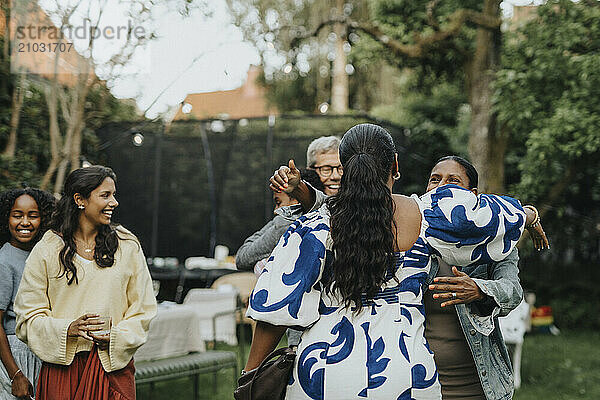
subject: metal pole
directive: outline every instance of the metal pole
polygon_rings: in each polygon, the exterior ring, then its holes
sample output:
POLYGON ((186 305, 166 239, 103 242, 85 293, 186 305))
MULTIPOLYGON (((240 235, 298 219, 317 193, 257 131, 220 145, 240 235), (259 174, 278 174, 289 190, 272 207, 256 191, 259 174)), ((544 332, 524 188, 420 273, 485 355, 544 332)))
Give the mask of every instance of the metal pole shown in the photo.
POLYGON ((161 128, 155 136, 155 155, 153 201, 152 223, 151 254, 153 258, 157 256, 158 236, 158 222, 159 216, 160 194, 161 161, 162 159, 162 139, 165 129, 164 123, 161 128))
MULTIPOLYGON (((268 180, 272 173, 273 163, 273 134, 275 122, 275 115, 269 115, 268 120, 268 125, 266 145, 266 155, 265 176, 268 180)), ((265 194, 265 223, 271 220, 273 216, 272 199, 272 194, 271 190, 267 187, 265 194)))
POLYGON ((217 234, 217 215, 216 217, 217 208, 216 191, 213 166, 209 142, 206 130, 203 124, 200 122, 200 130, 207 171, 207 175, 209 190, 209 196, 211 205, 210 220, 209 252, 209 257, 214 257, 214 251, 216 246, 217 234))

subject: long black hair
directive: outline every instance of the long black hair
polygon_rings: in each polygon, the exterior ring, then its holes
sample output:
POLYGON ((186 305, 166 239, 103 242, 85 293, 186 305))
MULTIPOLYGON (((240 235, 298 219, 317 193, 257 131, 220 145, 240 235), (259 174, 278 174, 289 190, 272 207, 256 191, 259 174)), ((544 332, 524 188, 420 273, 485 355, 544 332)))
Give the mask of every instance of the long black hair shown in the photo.
POLYGON ((330 211, 331 234, 335 258, 331 266, 331 270, 324 274, 324 284, 327 291, 335 291, 340 294, 346 308, 355 305, 358 313, 362 308, 362 295, 371 298, 379 291, 388 274, 394 267, 394 247, 395 239, 394 204, 388 184, 394 165, 396 150, 390 134, 382 127, 371 124, 359 124, 348 130, 343 137, 339 149, 340 158, 344 171, 338 193, 327 200, 327 204, 330 211))
POLYGON ((0 194, 0 216, 1 220, 0 229, 0 244, 4 244, 11 239, 11 235, 8 226, 9 215, 17 198, 23 195, 28 195, 32 197, 37 204, 40 215, 40 225, 37 232, 32 241, 32 244, 37 243, 48 229, 50 225, 51 217, 54 210, 55 203, 55 199, 50 193, 37 189, 28 187, 6 190, 0 194))
POLYGON ((469 181, 468 188, 470 190, 478 187, 478 173, 475 167, 467 160, 459 156, 454 155, 450 155, 441 158, 437 161, 435 165, 439 164, 440 162, 450 160, 455 162, 462 166, 466 174, 469 181))
MULTIPOLYGON (((102 184, 106 178, 111 178, 116 184, 116 175, 110 168, 97 165, 76 169, 69 174, 65 182, 63 195, 59 201, 52 219, 51 228, 63 238, 64 246, 59 253, 60 263, 63 268, 59 277, 66 276, 69 285, 74 282, 78 283, 77 272, 73 259, 76 253, 76 247, 74 235, 79 226, 79 217, 81 212, 74 200, 74 196, 77 192, 85 199, 89 198, 92 191, 102 184)), ((114 255, 118 247, 118 237, 114 225, 100 225, 95 239, 94 259, 99 267, 111 267, 114 262, 114 255)))

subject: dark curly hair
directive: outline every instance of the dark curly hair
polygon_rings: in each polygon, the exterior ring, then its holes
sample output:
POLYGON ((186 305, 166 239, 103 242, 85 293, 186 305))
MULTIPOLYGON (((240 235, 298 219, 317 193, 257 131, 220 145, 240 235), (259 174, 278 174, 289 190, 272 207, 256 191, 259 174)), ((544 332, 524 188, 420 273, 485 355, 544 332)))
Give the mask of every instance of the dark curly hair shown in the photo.
POLYGON ((37 204, 40 214, 40 218, 41 222, 38 230, 31 243, 33 244, 37 243, 49 228, 52 214, 54 210, 55 202, 53 195, 47 192, 37 189, 27 187, 25 188, 10 189, 0 193, 0 217, 2 222, 0 225, 0 244, 4 244, 10 240, 11 236, 8 226, 9 215, 17 198, 23 195, 29 195, 34 199, 37 204))
MULTIPOLYGON (((81 212, 74 200, 74 196, 77 192, 85 199, 89 198, 92 191, 102 184, 106 178, 111 178, 116 184, 116 175, 110 168, 97 165, 76 169, 70 173, 66 179, 62 196, 59 201, 52 219, 51 228, 63 238, 64 245, 59 254, 60 262, 63 268, 59 277, 66 276, 69 285, 74 282, 78 283, 77 270, 73 260, 76 253, 76 247, 74 235, 79 226, 79 217, 81 212)), ((118 247, 118 236, 114 224, 100 225, 95 240, 94 259, 99 267, 111 267, 114 262, 114 255, 118 247)))
POLYGON ((347 309, 354 305, 358 314, 362 308, 361 297, 371 298, 379 291, 386 279, 386 275, 394 271, 394 248, 396 228, 393 216, 395 207, 388 184, 394 165, 396 150, 390 134, 382 127, 371 124, 359 124, 348 130, 343 137, 339 149, 340 159, 344 169, 338 193, 327 200, 327 204, 330 211, 331 233, 335 258, 328 273, 324 275, 324 285, 327 291, 338 291, 347 309))

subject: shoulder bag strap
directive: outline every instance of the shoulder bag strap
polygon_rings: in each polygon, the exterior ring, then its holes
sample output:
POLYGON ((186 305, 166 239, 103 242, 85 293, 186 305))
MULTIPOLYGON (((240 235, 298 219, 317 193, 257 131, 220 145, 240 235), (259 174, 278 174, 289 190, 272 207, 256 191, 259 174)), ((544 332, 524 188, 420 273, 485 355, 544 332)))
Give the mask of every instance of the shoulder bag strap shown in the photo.
POLYGON ((266 363, 275 358, 283 355, 288 351, 291 349, 288 347, 282 347, 270 353, 261 363, 257 368, 251 381, 249 387, 250 399, 252 399, 252 390, 254 382, 257 378, 259 374, 266 364, 266 363))

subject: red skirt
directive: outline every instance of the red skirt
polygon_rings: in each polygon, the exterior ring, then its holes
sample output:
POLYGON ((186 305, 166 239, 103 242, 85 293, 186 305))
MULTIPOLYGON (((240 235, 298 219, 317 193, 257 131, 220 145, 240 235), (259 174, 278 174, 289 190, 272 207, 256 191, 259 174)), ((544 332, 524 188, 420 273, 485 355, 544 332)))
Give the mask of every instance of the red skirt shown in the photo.
POLYGON ((76 355, 71 365, 67 366, 43 362, 39 376, 36 394, 36 400, 135 400, 135 370, 132 359, 124 369, 107 373, 102 367, 96 348, 89 352, 81 352, 76 355))

